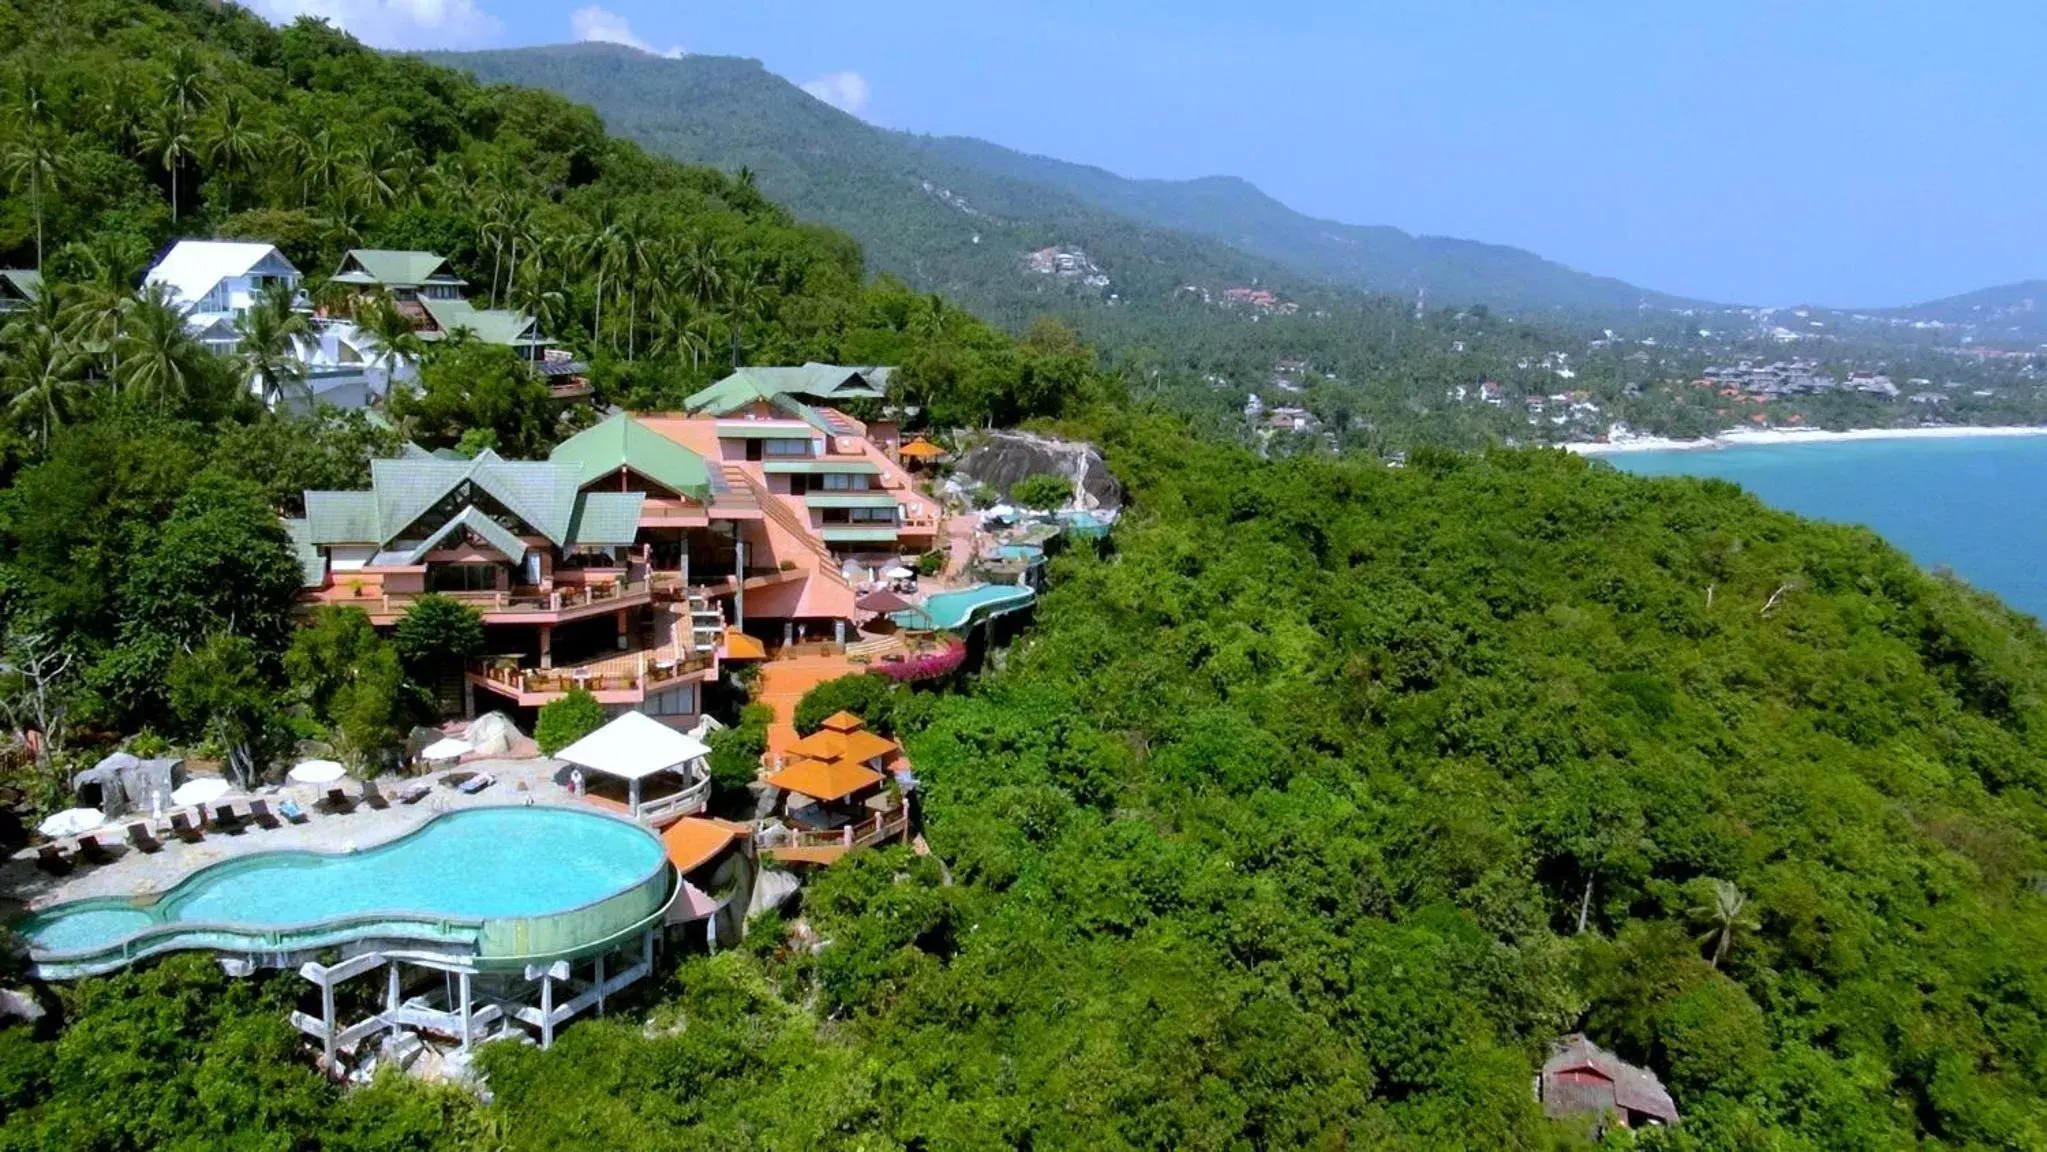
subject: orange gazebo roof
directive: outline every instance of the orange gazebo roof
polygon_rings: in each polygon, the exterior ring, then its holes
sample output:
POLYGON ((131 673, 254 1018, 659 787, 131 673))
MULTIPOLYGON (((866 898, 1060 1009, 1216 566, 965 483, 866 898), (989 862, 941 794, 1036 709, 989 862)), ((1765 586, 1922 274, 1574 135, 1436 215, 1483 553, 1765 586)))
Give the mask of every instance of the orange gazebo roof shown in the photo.
POLYGON ((725 659, 764 659, 766 655, 765 647, 761 641, 734 628, 728 627, 724 633, 725 659))
POLYGON ((823 729, 838 732, 852 732, 864 729, 864 721, 847 711, 841 710, 826 718, 819 726, 823 729))
POLYGON ((659 833, 667 857, 679 872, 688 872, 713 858, 742 833, 724 822, 698 817, 684 817, 659 833))
POLYGON ((945 451, 921 436, 919 436, 900 447, 899 454, 903 456, 922 459, 929 459, 945 455, 945 451))
POLYGON ((881 775, 856 763, 843 760, 826 761, 807 759, 795 762, 769 777, 767 783, 777 788, 806 795, 822 801, 837 800, 881 783, 883 779, 881 775))

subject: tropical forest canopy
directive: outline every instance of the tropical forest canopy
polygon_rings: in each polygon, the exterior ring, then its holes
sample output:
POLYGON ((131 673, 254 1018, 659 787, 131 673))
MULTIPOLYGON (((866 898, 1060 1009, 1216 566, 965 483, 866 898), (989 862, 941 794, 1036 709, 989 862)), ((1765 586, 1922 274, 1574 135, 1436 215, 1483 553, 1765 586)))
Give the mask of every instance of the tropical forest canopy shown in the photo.
POLYGON ((978 679, 940 691, 831 687, 814 703, 860 699, 917 764, 930 858, 895 849, 856 853, 806 886, 801 912, 828 946, 792 949, 771 917, 737 951, 669 957, 638 999, 567 1029, 552 1050, 489 1046, 490 1100, 389 1077, 349 1091, 322 1082, 285 1016, 308 987, 289 974, 236 981, 192 955, 54 989, 52 1019, 0 1028, 0 1151, 224 1147, 378 1149, 1540 1148, 1583 1144, 1584 1132, 1543 1119, 1528 1086, 1553 1037, 1577 1028, 1665 1078, 1685 1123, 1638 1142, 1673 1149, 2041 1148, 2047 1133, 2047 640, 2035 623, 1912 563, 1864 531, 1799 522, 1716 482, 1639 479, 1552 452, 1413 453, 1405 470, 1353 458, 1260 459, 1129 397, 1056 325, 1017 341, 897 286, 862 284, 850 242, 794 223, 735 179, 647 158, 556 97, 486 87, 303 23, 279 31, 233 8, 120 0, 4 1, 0 15, 8 105, 8 155, 62 156, 49 198, 18 181, 0 206, 0 247, 30 263, 40 217, 53 292, 6 328, 7 440, 0 593, 11 664, 57 652, 80 744, 152 730, 244 750, 312 724, 344 744, 386 738, 399 685, 467 644, 459 612, 380 638, 358 612, 287 625, 295 572, 273 516, 301 486, 346 486, 402 434, 449 440, 466 420, 543 446, 561 430, 475 382, 494 369, 469 354, 426 365, 427 394, 394 432, 358 420, 273 418, 133 289, 133 270, 171 236, 215 232, 275 239, 310 273, 357 244, 444 250, 483 296, 560 292, 558 325, 614 400, 657 403, 716 369, 657 319, 665 302, 762 359, 900 360, 941 425, 1044 417, 1100 443, 1132 502, 1105 548, 1059 555, 1029 633, 978 679), (185 88, 192 133, 232 102, 266 143, 242 163, 139 146, 185 88), (676 266, 582 260, 594 236, 624 220, 665 254, 714 245, 720 288, 661 287, 676 266), (332 133, 334 178, 274 158, 308 131, 332 133))

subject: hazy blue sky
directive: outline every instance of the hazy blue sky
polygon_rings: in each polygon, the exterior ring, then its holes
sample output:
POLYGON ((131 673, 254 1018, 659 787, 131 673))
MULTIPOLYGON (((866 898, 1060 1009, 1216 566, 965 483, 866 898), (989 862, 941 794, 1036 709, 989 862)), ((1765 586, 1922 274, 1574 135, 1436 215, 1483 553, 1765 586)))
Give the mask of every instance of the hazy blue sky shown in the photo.
POLYGON ((261 11, 325 13, 379 46, 499 46, 593 38, 635 42, 651 50, 750 56, 877 124, 924 132, 965 134, 1143 177, 1244 176, 1298 209, 1329 218, 1516 244, 1578 267, 1672 292, 1753 303, 1899 304, 2047 273, 2047 4, 2039 0, 1778 0, 1575 0, 1245 3, 1216 0, 1040 0, 1011 4, 909 0, 740 0, 719 5, 651 0, 254 0, 261 11))

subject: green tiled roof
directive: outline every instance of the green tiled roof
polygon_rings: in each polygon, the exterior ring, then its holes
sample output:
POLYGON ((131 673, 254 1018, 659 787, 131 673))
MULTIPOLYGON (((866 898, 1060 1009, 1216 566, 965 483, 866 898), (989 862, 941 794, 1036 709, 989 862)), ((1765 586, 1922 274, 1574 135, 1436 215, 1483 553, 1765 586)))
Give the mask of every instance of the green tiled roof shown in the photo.
POLYGON ((641 510, 645 498, 643 493, 593 492, 584 494, 578 500, 576 513, 572 521, 566 546, 606 546, 631 544, 636 537, 641 510))
POLYGON ((570 463, 577 467, 577 483, 580 488, 623 467, 678 493, 706 503, 710 500, 711 480, 708 465, 698 454, 648 427, 623 412, 566 440, 551 453, 550 459, 570 463))
POLYGON ((549 461, 506 461, 487 449, 473 460, 407 459, 372 461, 372 472, 382 544, 394 540, 427 511, 466 481, 486 492, 540 534, 559 545, 565 541, 577 494, 576 472, 572 464, 549 461))
POLYGON ((302 582, 305 587, 318 588, 325 584, 327 562, 310 536, 307 519, 285 519, 283 523, 292 546, 294 554, 302 569, 302 582))
POLYGON ((524 542, 507 529, 472 505, 466 507, 458 514, 436 529, 424 540, 403 555, 405 564, 418 564, 425 555, 439 545, 458 529, 466 529, 472 531, 515 563, 521 561, 528 550, 524 542))
POLYGON ((459 328, 467 328, 483 343, 507 346, 517 346, 542 343, 533 332, 534 322, 532 318, 515 310, 481 310, 462 300, 423 299, 418 301, 442 331, 451 333, 459 328))
POLYGON ((897 506, 895 496, 885 492, 862 493, 841 492, 811 492, 804 497, 806 506, 812 508, 888 508, 897 506))
POLYGON ((357 249, 348 252, 344 258, 343 269, 333 279, 346 283, 376 284, 391 287, 418 287, 438 278, 443 283, 463 283, 447 267, 447 260, 437 254, 421 251, 357 249))
POLYGON ((812 459, 762 460, 762 469, 765 474, 799 474, 803 475, 846 474, 877 475, 881 470, 879 465, 867 459, 812 459))
POLYGON ((339 544, 382 544, 385 539, 379 529, 376 493, 368 491, 308 491, 304 494, 307 516, 301 523, 305 526, 307 543, 314 545, 339 544))
POLYGON ((882 397, 893 369, 885 367, 848 367, 811 362, 797 367, 744 367, 686 399, 685 408, 694 413, 724 414, 753 402, 787 396, 803 396, 824 401, 882 397))

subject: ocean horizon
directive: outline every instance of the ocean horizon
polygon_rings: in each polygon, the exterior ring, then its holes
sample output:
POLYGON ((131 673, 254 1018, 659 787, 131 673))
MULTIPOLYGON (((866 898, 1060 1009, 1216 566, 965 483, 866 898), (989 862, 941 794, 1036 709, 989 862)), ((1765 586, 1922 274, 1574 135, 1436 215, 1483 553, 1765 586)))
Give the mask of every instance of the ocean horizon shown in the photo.
POLYGON ((1710 476, 1735 481, 1769 505, 1815 519, 1867 526, 1929 568, 1946 568, 1962 580, 2039 619, 2047 620, 2047 437, 2008 437, 1840 440, 1634 451, 1598 457, 1620 469, 1634 474, 1710 476))

